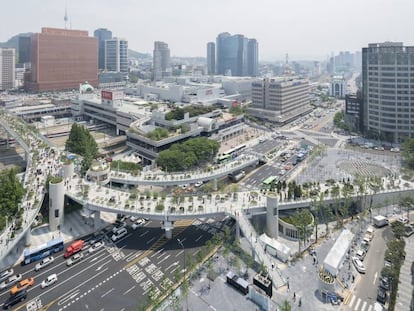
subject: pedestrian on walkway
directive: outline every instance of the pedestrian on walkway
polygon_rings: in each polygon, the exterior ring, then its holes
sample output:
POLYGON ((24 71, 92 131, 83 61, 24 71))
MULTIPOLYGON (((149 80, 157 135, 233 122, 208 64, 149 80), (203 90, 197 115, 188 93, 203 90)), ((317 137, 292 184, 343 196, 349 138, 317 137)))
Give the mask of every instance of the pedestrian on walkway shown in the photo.
POLYGON ((293 300, 295 303, 296 299, 296 293, 294 291, 293 296, 293 300))

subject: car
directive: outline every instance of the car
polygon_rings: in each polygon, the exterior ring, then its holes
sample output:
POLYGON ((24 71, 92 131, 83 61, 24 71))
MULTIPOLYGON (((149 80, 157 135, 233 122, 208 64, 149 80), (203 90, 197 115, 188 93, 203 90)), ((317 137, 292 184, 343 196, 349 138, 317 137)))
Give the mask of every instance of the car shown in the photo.
POLYGON ((4 271, 0 273, 0 282, 4 281, 5 280, 9 277, 13 275, 14 273, 14 272, 13 268, 9 268, 11 269, 4 270, 4 271))
POLYGON ((103 241, 99 241, 93 244, 89 247, 88 251, 90 254, 104 247, 104 243, 103 241))
POLYGON ((135 230, 139 227, 143 226, 145 222, 146 221, 142 218, 139 218, 136 222, 132 224, 132 229, 135 230))
POLYGON ((83 254, 81 253, 76 253, 76 254, 66 261, 66 265, 68 266, 72 266, 72 265, 77 263, 82 260, 83 256, 83 254))
POLYGON ((0 289, 4 289, 8 287, 12 286, 16 283, 22 279, 22 275, 20 274, 16 274, 18 275, 13 275, 11 276, 0 284, 0 289))
POLYGON ((379 287, 378 289, 377 296, 377 301, 383 304, 385 304, 387 296, 387 294, 385 290, 383 288, 379 287))
POLYGON ((37 271, 38 271, 45 267, 54 262, 54 258, 53 256, 49 256, 45 258, 41 261, 42 262, 37 263, 34 270, 37 271))
POLYGON ((352 261, 356 269, 359 273, 364 274, 366 273, 366 270, 362 262, 359 258, 355 257, 352 257, 352 261))
POLYGON ((203 185, 203 181, 199 181, 200 182, 196 182, 194 185, 195 187, 199 187, 203 185))
POLYGON ((7 309, 16 304, 23 301, 27 298, 27 292, 26 290, 22 290, 13 295, 9 296, 5 302, 4 301, 3 308, 6 309, 7 309))
POLYGON ((11 287, 10 293, 11 295, 15 295, 15 294, 23 289, 27 289, 28 287, 33 285, 34 283, 34 279, 35 278, 31 277, 22 280, 12 288, 11 287))
POLYGON ((384 266, 387 267, 392 267, 392 263, 390 261, 386 260, 384 262, 384 266))
POLYGON ((138 218, 138 217, 133 215, 129 217, 130 220, 133 224, 138 218))
POLYGON ((356 257, 362 261, 363 261, 366 255, 366 252, 363 250, 358 250, 356 253, 356 257))
POLYGON ((126 227, 126 223, 124 222, 120 222, 117 226, 113 227, 112 232, 113 233, 115 233, 121 229, 126 227))
POLYGON ((390 285, 389 281, 387 277, 382 277, 380 280, 380 287, 384 289, 384 290, 388 290, 390 289, 390 285))
POLYGON ((90 241, 90 243, 91 245, 104 240, 105 238, 105 234, 101 232, 97 233, 96 232, 90 241))
POLYGON ((408 224, 409 221, 408 218, 402 216, 400 217, 399 217, 398 221, 399 221, 404 224, 408 224))
POLYGON ((53 275, 49 275, 46 279, 42 281, 41 286, 42 289, 51 285, 55 283, 58 279, 56 274, 51 274, 53 275))
POLYGON ((115 242, 119 239, 125 236, 128 232, 126 228, 124 228, 120 229, 120 230, 113 234, 111 238, 113 242, 115 242))
POLYGON ((287 172, 283 169, 279 172, 279 176, 280 174, 281 176, 285 174, 287 172))

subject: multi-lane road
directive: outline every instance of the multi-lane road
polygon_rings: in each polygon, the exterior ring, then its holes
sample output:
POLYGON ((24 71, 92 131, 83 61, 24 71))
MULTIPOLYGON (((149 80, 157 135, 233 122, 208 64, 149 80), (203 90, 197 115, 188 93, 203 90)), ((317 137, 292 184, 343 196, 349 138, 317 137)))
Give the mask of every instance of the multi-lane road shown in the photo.
MULTIPOLYGON (((29 288, 27 300, 14 307, 18 310, 37 310, 42 307, 46 310, 126 310, 137 309, 144 306, 148 303, 148 295, 161 292, 163 288, 170 288, 174 281, 174 277, 183 273, 184 255, 195 258, 203 245, 217 232, 222 231, 230 222, 211 219, 191 221, 181 221, 174 230, 173 239, 167 241, 164 237, 164 232, 160 227, 159 222, 149 221, 142 227, 133 230, 128 226, 128 235, 115 243, 110 239, 111 232, 106 234, 104 247, 91 254, 87 251, 91 244, 87 243, 82 252, 84 257, 80 262, 68 267, 62 253, 54 254, 55 259, 53 263, 38 272, 34 272, 35 263, 23 267, 15 266, 15 273, 21 273, 24 278, 35 277, 35 284, 29 288), (58 282, 44 289, 40 287, 41 282, 53 273, 57 274, 58 282), (184 251, 178 242, 177 237, 184 244, 184 251)), ((0 301, 4 302, 9 295, 9 290, 3 290, 0 294, 0 301)))

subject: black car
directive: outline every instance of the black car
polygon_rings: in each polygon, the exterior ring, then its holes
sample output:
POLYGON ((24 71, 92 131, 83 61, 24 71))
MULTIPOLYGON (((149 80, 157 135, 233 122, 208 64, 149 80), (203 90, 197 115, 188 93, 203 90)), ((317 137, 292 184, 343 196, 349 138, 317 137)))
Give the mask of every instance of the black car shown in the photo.
POLYGON ((378 289, 377 296, 377 301, 383 304, 385 304, 386 300, 387 294, 385 290, 383 288, 379 287, 378 289))
POLYGON ((388 278, 384 277, 383 276, 380 280, 380 287, 384 289, 385 290, 389 290, 390 286, 390 284, 388 278))
POLYGON ((23 301, 27 298, 27 291, 24 289, 19 291, 16 294, 11 296, 4 302, 3 307, 5 309, 7 309, 16 304, 23 301))

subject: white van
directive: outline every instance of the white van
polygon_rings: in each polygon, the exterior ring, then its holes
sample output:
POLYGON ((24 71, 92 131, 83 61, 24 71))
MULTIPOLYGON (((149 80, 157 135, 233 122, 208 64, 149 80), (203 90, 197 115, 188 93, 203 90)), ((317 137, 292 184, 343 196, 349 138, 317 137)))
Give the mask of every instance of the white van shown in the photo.
POLYGON ((114 242, 123 237, 126 235, 127 235, 128 232, 126 228, 121 228, 113 234, 111 238, 114 242))

